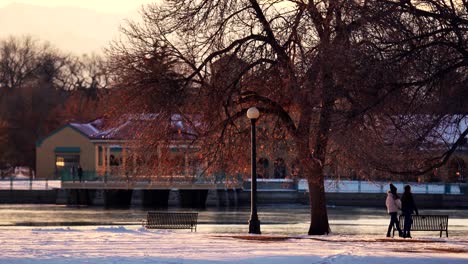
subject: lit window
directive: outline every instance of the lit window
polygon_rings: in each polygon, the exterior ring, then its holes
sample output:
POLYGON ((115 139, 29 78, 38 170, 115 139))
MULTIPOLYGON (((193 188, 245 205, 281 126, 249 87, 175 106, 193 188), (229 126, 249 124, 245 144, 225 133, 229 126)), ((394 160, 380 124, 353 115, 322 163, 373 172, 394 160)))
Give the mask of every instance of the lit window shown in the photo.
POLYGON ((65 162, 64 157, 62 157, 58 156, 56 160, 56 166, 59 167, 63 167, 65 166, 65 162))

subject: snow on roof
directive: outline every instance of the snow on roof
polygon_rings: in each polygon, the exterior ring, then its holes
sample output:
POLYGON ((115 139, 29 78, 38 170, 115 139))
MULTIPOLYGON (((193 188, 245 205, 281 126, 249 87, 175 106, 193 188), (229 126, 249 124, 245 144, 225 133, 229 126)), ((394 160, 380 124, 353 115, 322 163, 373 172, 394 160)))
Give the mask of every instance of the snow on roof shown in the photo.
POLYGON ((90 123, 86 123, 82 124, 78 123, 70 123, 71 126, 77 129, 89 137, 92 137, 94 134, 99 133, 99 130, 90 123))
POLYGON ((424 139, 425 142, 433 144, 444 145, 448 147, 454 144, 468 127, 468 117, 464 115, 401 115, 397 116, 391 116, 391 122, 386 122, 386 141, 390 143, 397 141, 403 138, 409 138, 415 140, 419 140, 424 139))
POLYGON ((115 127, 112 127, 94 134, 92 137, 96 139, 124 139, 129 138, 128 132, 128 128, 132 122, 128 121, 127 121, 122 124, 115 127))
MULTIPOLYGON (((89 123, 71 123, 69 124, 83 133, 91 139, 132 139, 137 132, 143 127, 146 126, 145 122, 157 121, 158 114, 141 114, 139 115, 128 115, 124 116, 121 123, 115 126, 104 129, 98 129, 104 125, 104 120, 100 119, 95 120, 89 123)), ((195 134, 194 130, 184 122, 184 119, 181 115, 175 114, 171 116, 171 128, 178 139, 183 139, 195 134)))
POLYGON ((468 117, 463 115, 453 115, 451 116, 447 116, 443 123, 436 129, 439 136, 439 142, 447 144, 454 144, 465 130, 468 128, 468 117))
MULTIPOLYGON (((415 124, 420 124, 425 123, 430 124, 436 120, 438 124, 431 128, 432 132, 427 134, 426 141, 438 144, 452 145, 468 127, 468 117, 464 115, 446 115, 441 118, 433 115, 403 115, 394 117, 399 123, 409 127, 415 124)), ((122 120, 118 125, 104 129, 100 129, 104 124, 104 119, 98 119, 88 123, 71 123, 69 124, 83 133, 91 139, 132 139, 137 132, 143 127, 146 126, 145 122, 157 121, 159 114, 150 113, 137 115, 133 114, 125 115, 122 120)), ((201 122, 195 119, 193 124, 189 124, 182 115, 175 114, 171 116, 171 128, 174 133, 173 139, 187 139, 196 135, 196 130, 191 126, 201 127, 201 122)), ((389 135, 395 137, 400 131, 394 127, 389 135)))

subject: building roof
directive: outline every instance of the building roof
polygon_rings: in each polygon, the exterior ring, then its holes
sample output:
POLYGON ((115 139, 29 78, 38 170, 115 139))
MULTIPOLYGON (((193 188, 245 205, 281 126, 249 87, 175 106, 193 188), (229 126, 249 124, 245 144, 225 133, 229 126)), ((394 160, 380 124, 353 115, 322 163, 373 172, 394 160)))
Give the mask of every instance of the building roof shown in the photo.
POLYGON ((99 133, 99 130, 91 123, 70 123, 69 125, 80 131, 87 136, 91 138, 92 137, 97 133, 99 133))
MULTIPOLYGON (((143 115, 128 115, 123 118, 115 126, 104 126, 105 121, 103 119, 99 119, 86 123, 69 123, 50 133, 50 134, 36 142, 37 147, 41 145, 43 141, 67 127, 70 127, 91 140, 129 140, 134 139, 136 134, 144 128, 148 126, 148 122, 152 121, 157 122, 158 115, 154 114, 147 114, 143 115)), ((173 115, 171 118, 171 123, 170 130, 173 134, 171 139, 176 140, 193 139, 196 133, 193 129, 186 125, 186 122, 184 122, 182 116, 178 115, 173 115)))

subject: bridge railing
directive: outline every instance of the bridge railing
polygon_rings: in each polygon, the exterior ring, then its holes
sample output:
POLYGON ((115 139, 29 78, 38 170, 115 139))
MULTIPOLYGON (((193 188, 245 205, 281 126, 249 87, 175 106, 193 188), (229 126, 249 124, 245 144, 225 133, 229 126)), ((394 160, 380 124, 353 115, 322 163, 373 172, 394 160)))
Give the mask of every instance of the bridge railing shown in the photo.
POLYGON ((76 172, 64 171, 59 174, 61 182, 105 182, 145 182, 174 183, 206 184, 220 183, 224 182, 222 179, 214 177, 186 175, 173 175, 157 176, 142 174, 136 174, 120 173, 115 171, 107 172, 85 171, 82 172, 81 176, 76 172))
POLYGON ((61 188, 61 180, 35 179, 17 179, 13 177, 6 177, 0 180, 0 190, 49 190, 61 188))
MULTIPOLYGON (((184 183, 195 184, 225 184, 226 186, 235 181, 232 179, 210 177, 194 179, 183 176, 171 176, 155 178, 142 176, 133 178, 128 181, 124 175, 100 175, 95 172, 83 172, 82 181, 89 182, 143 182, 155 184, 161 183, 172 184, 184 183)), ((62 182, 79 182, 78 175, 74 178, 69 174, 64 174, 60 180, 37 179, 19 179, 12 177, 6 177, 0 180, 0 190, 50 190, 62 187, 62 182)), ((332 193, 386 193, 388 186, 388 182, 344 181, 325 180, 325 191, 332 193)), ((416 194, 461 194, 466 193, 466 184, 446 183, 413 183, 393 182, 401 194, 405 185, 408 184, 412 187, 412 192, 416 194), (463 185, 465 190, 461 190, 463 185)), ((306 180, 295 181, 290 179, 259 179, 258 186, 259 190, 271 190, 276 189, 289 190, 308 191, 306 180)), ((244 189, 248 191, 250 184, 250 180, 246 180, 243 185, 244 189)))
MULTIPOLYGON (((241 175, 227 176, 224 174, 216 174, 211 176, 175 175, 160 176, 156 177, 151 175, 141 174, 135 174, 131 175, 115 171, 113 172, 101 173, 94 171, 83 171, 81 181, 86 182, 111 182, 116 183, 120 182, 131 183, 169 184, 223 184, 227 186, 242 186, 246 190, 250 189, 250 179, 244 180, 241 175)), ((379 182, 359 181, 343 180, 339 181, 327 179, 325 182, 325 191, 331 193, 386 193, 389 186, 389 182, 379 182)), ((404 185, 409 184, 412 188, 412 192, 416 194, 420 193, 427 194, 463 194, 461 185, 456 183, 415 183, 393 182, 401 194, 404 189, 404 185)), ((298 180, 292 179, 258 179, 257 185, 259 190, 275 190, 308 191, 307 181, 303 179, 298 180)), ((67 171, 61 173, 60 178, 62 182, 79 182, 80 180, 78 173, 72 173, 67 171)))
MULTIPOLYGON (((352 193, 386 193, 389 188, 389 182, 379 182, 359 181, 343 180, 339 181, 331 180, 325 180, 325 192, 352 193)), ((404 187, 407 184, 411 186, 411 191, 416 194, 420 193, 425 194, 462 194, 460 184, 454 183, 427 183, 407 182, 409 183, 401 182, 392 182, 397 188, 399 193, 403 193, 404 187)), ((300 191, 308 191, 307 180, 299 180, 296 188, 300 191)))

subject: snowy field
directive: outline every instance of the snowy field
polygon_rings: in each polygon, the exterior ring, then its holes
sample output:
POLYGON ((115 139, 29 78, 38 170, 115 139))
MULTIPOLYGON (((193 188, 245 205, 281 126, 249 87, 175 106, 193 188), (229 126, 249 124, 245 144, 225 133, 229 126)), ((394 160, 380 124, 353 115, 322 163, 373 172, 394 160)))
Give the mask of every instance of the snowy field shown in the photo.
POLYGON ((298 236, 274 235, 219 234, 202 231, 195 233, 185 230, 170 231, 166 230, 154 230, 148 231, 137 226, 77 227, 10 227, 0 227, 0 263, 49 263, 53 264, 70 263, 160 263, 174 264, 205 263, 285 263, 289 264, 298 263, 310 264, 317 263, 329 264, 338 263, 410 263, 415 264, 446 263, 468 263, 468 237, 440 238, 436 236, 420 237, 413 239, 388 239, 381 236, 362 235, 298 236))

